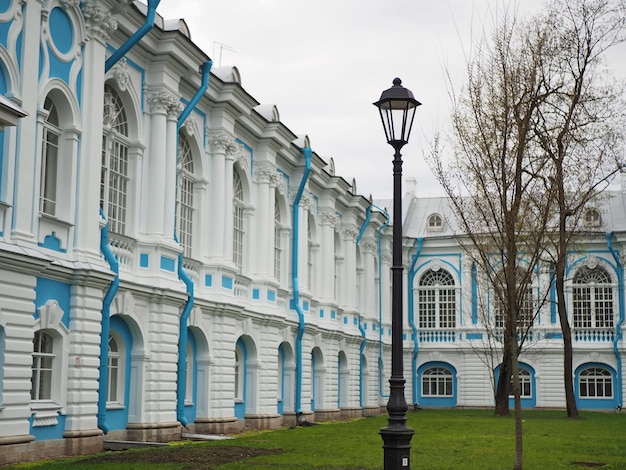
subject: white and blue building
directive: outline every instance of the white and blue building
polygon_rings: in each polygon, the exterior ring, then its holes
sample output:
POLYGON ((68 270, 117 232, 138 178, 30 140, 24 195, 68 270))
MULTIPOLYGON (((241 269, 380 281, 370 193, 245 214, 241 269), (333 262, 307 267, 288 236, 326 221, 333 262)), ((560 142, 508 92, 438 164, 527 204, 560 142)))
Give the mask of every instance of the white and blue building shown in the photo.
MULTIPOLYGON (((43 457, 101 451, 105 439, 160 441, 180 439, 185 432, 218 433, 383 413, 387 400, 390 363, 391 228, 385 202, 372 203, 334 171, 334 165, 315 153, 307 135, 296 135, 281 120, 275 105, 258 103, 243 87, 237 67, 213 67, 209 57, 192 42, 184 20, 164 20, 156 11, 159 1, 101 0, 0 0, 0 464, 43 457)), ((417 199, 410 187, 405 200, 405 369, 407 402, 424 407, 487 407, 493 405, 493 385, 499 371, 497 357, 486 360, 491 326, 498 327, 486 287, 456 239, 445 199, 417 199)), ((568 297, 574 336, 576 391, 580 408, 614 409, 623 405, 624 303, 623 257, 626 214, 624 194, 618 191, 597 207, 590 207, 583 238, 572 253, 568 269, 568 297)), ((561 335, 553 306, 543 306, 533 326, 533 340, 521 357, 525 407, 564 407, 561 335)), ((540 266, 530 297, 551 288, 549 266, 540 266)))

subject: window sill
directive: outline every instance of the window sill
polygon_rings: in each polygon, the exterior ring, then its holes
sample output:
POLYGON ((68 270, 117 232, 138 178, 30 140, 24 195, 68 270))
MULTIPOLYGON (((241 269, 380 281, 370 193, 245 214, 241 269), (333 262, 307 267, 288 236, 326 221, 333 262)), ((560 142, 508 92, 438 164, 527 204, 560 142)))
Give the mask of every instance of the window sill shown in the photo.
POLYGON ((123 404, 115 402, 109 402, 111 403, 107 403, 106 408, 108 410, 122 410, 126 408, 123 404))
POLYGON ((55 402, 48 401, 44 402, 31 402, 30 406, 32 413, 32 426, 35 427, 54 426, 58 424, 58 414, 64 414, 63 407, 55 402))

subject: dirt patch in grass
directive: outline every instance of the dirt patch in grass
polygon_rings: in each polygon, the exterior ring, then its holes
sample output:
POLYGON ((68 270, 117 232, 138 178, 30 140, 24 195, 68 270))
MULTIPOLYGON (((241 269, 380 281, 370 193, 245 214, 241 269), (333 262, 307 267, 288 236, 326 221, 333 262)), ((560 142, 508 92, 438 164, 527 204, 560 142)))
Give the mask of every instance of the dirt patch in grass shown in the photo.
POLYGON ((209 470, 218 465, 264 455, 283 453, 281 449, 266 449, 235 446, 213 446, 181 445, 158 449, 154 449, 148 452, 134 451, 113 451, 107 454, 101 454, 96 457, 83 460, 73 465, 86 466, 90 464, 98 464, 105 463, 113 465, 119 465, 135 463, 164 464, 174 464, 179 465, 181 470, 209 470))

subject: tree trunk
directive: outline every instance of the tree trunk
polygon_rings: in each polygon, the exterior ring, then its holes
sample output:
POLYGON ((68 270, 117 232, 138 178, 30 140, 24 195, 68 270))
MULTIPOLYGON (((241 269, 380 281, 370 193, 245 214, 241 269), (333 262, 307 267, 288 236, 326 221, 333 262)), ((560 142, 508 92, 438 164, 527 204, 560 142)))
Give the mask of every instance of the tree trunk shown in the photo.
POLYGON ((563 349, 564 383, 566 402, 567 418, 579 418, 575 397, 573 379, 573 356, 571 332, 567 314, 565 298, 565 290, 564 286, 565 280, 565 254, 559 253, 556 269, 556 280, 557 307, 563 339, 563 349))
POLYGON ((512 364, 510 350, 507 344, 509 342, 505 340, 505 345, 503 353, 503 358, 500 367, 498 382, 496 388, 494 416, 510 416, 509 403, 509 386, 511 375, 511 368, 512 364))
POLYGON ((522 470, 523 454, 523 438, 522 419, 521 396, 521 392, 519 376, 519 366, 516 353, 512 358, 512 373, 514 389, 515 439, 515 459, 514 470, 522 470))

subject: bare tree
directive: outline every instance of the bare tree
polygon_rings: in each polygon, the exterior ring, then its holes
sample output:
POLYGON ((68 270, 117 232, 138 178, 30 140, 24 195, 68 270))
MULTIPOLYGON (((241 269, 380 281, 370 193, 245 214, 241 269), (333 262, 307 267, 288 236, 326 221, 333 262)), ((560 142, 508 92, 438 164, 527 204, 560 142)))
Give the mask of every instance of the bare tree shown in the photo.
POLYGON ((610 0, 555 0, 535 24, 536 35, 545 36, 543 49, 537 51, 547 96, 545 103, 540 107, 534 127, 534 132, 542 150, 549 159, 549 165, 545 171, 547 190, 554 195, 554 225, 551 229, 552 248, 546 251, 554 265, 557 307, 564 345, 564 381, 567 415, 572 418, 578 417, 573 382, 572 341, 565 300, 565 277, 567 258, 573 239, 580 231, 580 222, 584 208, 606 188, 612 176, 619 170, 623 156, 624 122, 624 87, 606 80, 608 75, 603 68, 603 57, 608 49, 623 41, 626 16, 626 2, 610 0))

